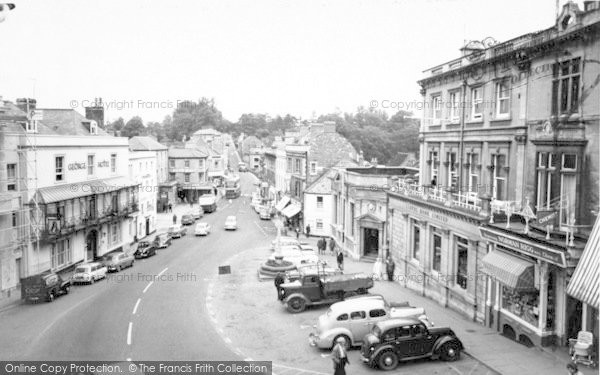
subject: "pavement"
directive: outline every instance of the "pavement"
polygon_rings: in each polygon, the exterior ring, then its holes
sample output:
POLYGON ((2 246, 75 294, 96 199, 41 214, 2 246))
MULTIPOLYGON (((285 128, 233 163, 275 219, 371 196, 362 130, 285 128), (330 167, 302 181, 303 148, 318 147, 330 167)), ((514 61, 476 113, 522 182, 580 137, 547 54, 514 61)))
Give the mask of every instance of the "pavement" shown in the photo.
MULTIPOLYGON (((211 301, 212 314, 219 317, 217 329, 223 332, 226 338, 232 335, 239 351, 249 358, 274 360, 274 371, 281 373, 283 368, 287 374, 321 374, 330 372, 330 362, 322 352, 320 359, 307 344, 308 328, 315 324, 317 315, 324 313, 324 309, 310 309, 300 314, 287 314, 275 298, 275 290, 271 281, 261 282, 256 279, 256 268, 270 253, 268 246, 275 235, 273 231, 265 231, 265 247, 247 250, 244 254, 238 254, 227 262, 231 265, 233 275, 228 279, 222 278, 213 288, 213 295, 220 297, 211 301), (281 349, 275 354, 268 350, 274 346, 281 349), (243 307, 238 309, 235 304, 243 307)), ((427 374, 434 373, 485 374, 519 374, 526 373, 567 374, 566 366, 570 361, 566 348, 545 349, 537 348, 528 348, 503 336, 496 331, 469 320, 462 315, 414 292, 397 282, 376 281, 372 293, 382 294, 390 301, 408 301, 414 306, 424 307, 430 319, 438 326, 450 326, 465 345, 465 354, 460 361, 448 363, 430 361, 422 361, 400 366, 395 373, 427 374)), ((372 275, 374 264, 345 258, 345 273, 363 272, 372 275)), ((348 373, 367 373, 371 370, 360 363, 357 355, 351 353, 350 359, 355 365, 348 368, 348 373)), ((580 371, 585 375, 598 374, 597 370, 579 364, 580 371)), ((329 251, 320 257, 331 265, 337 265, 334 257, 329 251)), ((301 236, 301 240, 316 246, 318 238, 301 236)), ((269 227, 261 222, 262 227, 269 227)))

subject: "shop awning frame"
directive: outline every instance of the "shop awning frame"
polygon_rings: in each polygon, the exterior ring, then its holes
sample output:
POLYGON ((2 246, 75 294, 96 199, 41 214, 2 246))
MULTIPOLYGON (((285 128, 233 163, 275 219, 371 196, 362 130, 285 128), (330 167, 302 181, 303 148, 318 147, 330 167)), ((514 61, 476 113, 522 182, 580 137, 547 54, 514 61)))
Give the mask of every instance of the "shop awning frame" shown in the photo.
POLYGON ((282 214, 288 218, 290 218, 298 214, 301 210, 301 206, 297 204, 289 204, 282 212, 282 214))
POLYGON ((567 294, 597 309, 599 308, 600 300, 600 289, 599 285, 600 281, 600 218, 597 218, 596 221, 582 255, 578 262, 574 273, 567 287, 567 294))
POLYGON ((483 266, 483 272, 510 288, 517 290, 535 290, 535 264, 531 262, 522 259, 497 250, 489 253, 482 258, 483 266))
POLYGON ((283 211, 285 207, 289 204, 291 200, 290 197, 286 196, 283 196, 281 200, 277 203, 275 207, 277 211, 283 211))

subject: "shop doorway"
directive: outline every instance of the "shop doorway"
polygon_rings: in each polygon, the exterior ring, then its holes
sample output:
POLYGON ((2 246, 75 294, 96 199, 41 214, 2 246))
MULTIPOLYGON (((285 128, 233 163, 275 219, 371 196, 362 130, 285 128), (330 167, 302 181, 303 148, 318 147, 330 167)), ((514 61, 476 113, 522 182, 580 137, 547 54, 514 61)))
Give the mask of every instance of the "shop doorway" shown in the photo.
POLYGON ((363 256, 378 256, 379 252, 379 230, 374 228, 363 228, 363 256))
POLYGON ((566 330, 567 338, 576 338, 578 334, 582 327, 582 315, 583 307, 582 302, 578 300, 567 295, 567 323, 566 330))
POLYGON ((97 255, 97 241, 98 239, 97 230, 93 230, 88 233, 88 234, 86 238, 86 257, 88 261, 96 259, 97 255))
POLYGON ((149 235, 150 233, 150 218, 146 218, 146 235, 149 235))

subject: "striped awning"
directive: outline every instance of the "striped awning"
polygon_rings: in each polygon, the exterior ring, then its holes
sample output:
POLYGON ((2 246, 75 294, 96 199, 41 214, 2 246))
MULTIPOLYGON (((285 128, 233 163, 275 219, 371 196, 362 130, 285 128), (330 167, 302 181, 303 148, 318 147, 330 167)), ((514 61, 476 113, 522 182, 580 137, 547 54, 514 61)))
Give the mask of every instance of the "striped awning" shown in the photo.
POLYGON ((275 207, 277 211, 282 211, 290 201, 290 197, 286 196, 283 196, 281 200, 277 203, 275 207))
POLYGON ((295 204, 295 203, 289 205, 283 209, 282 214, 288 218, 290 218, 294 216, 300 212, 301 211, 301 207, 299 204, 295 204))
POLYGON ((582 255, 577 265, 574 273, 567 287, 567 293, 573 297, 597 309, 599 308, 600 299, 599 296, 600 291, 599 287, 600 277, 600 217, 596 221, 582 255))
POLYGON ((483 257, 483 272, 499 281, 506 286, 516 290, 531 290, 535 289, 534 276, 534 263, 526 261, 506 253, 498 251, 492 251, 483 257))
POLYGON ((41 188, 36 191, 35 197, 39 204, 48 204, 72 199, 115 191, 125 188, 135 186, 139 184, 124 177, 114 177, 114 178, 91 180, 83 182, 73 183, 41 188))

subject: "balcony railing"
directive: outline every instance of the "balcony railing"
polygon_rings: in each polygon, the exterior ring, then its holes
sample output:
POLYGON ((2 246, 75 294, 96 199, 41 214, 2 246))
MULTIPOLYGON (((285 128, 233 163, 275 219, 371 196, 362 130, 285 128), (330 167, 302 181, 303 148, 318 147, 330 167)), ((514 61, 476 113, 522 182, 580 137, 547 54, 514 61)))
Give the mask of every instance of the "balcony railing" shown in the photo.
POLYGON ((482 202, 475 192, 458 192, 440 187, 419 185, 420 184, 411 184, 400 181, 398 185, 398 192, 402 193, 408 196, 414 197, 425 200, 436 202, 448 207, 454 207, 475 212, 480 212, 482 209, 482 202))

